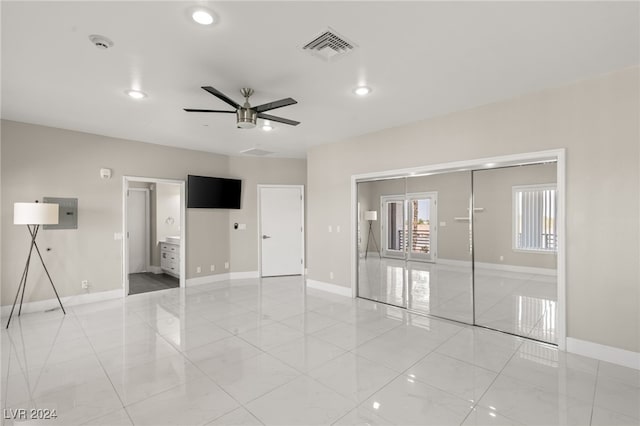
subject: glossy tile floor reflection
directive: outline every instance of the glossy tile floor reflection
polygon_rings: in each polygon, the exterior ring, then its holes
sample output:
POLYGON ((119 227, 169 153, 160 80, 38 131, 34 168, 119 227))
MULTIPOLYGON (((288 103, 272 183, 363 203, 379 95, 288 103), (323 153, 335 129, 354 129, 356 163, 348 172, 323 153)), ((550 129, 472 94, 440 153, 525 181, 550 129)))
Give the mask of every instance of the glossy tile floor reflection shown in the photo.
MULTIPOLYGON (((471 265, 465 267, 423 262, 408 262, 392 259, 369 258, 359 260, 359 295, 365 298, 411 309, 418 312, 472 324, 473 320, 472 277, 471 265)), ((551 343, 556 343, 557 287, 555 276, 508 272, 475 268, 475 302, 476 324, 503 331, 551 343)))
MULTIPOLYGON (((159 425, 261 425, 367 424, 388 425, 560 424, 583 425, 639 424, 640 372, 560 352, 550 346, 475 327, 412 314, 402 309, 360 299, 352 299, 305 289, 302 278, 290 277, 281 279, 243 280, 141 294, 122 300, 72 307, 66 317, 57 312, 24 315, 2 334, 2 394, 5 417, 18 408, 57 409, 55 422, 35 421, 20 424, 159 425)), ((5 418, 4 425, 19 423, 5 418)))

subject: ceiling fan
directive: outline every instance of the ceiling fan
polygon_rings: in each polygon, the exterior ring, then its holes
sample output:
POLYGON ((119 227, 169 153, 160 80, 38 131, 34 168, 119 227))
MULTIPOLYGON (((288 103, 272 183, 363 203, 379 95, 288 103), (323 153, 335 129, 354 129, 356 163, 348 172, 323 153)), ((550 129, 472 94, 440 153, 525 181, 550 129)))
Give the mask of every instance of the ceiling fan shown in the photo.
POLYGON ((300 122, 266 114, 264 112, 290 105, 296 104, 298 102, 291 98, 287 98, 253 107, 249 103, 249 98, 255 91, 250 88, 245 88, 241 89, 241 95, 245 98, 245 102, 242 106, 211 86, 204 86, 201 88, 235 108, 236 111, 195 109, 184 108, 185 111, 190 112, 225 113, 236 113, 237 127, 243 129, 250 129, 255 127, 257 118, 278 122, 294 126, 300 124, 300 122))

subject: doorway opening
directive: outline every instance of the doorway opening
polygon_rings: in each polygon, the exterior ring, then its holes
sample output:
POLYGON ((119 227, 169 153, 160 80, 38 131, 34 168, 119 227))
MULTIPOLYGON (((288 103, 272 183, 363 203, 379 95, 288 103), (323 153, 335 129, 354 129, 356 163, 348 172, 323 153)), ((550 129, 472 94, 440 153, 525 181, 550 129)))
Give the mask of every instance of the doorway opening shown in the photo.
POLYGON ((185 270, 185 195, 185 182, 178 180, 124 176, 123 181, 123 248, 122 279, 125 296, 185 286, 186 281, 185 270))

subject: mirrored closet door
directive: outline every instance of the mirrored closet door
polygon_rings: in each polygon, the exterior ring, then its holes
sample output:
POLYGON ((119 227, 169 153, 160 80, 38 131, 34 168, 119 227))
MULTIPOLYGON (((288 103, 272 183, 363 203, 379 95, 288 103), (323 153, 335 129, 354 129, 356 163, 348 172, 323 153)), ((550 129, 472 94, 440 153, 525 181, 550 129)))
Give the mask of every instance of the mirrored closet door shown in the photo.
POLYGON ((469 211, 471 199, 471 171, 466 171, 370 181, 358 183, 358 296, 415 311, 471 324, 473 320, 470 215, 469 211))
POLYGON ((556 343, 557 305, 557 209, 556 162, 473 171, 474 212, 474 282, 475 324, 482 326, 550 343, 556 343))
POLYGON ((364 298, 404 308, 410 311, 462 322, 551 343, 557 343, 557 169, 555 161, 542 163, 502 167, 498 165, 483 169, 407 176, 359 182, 357 186, 358 220, 358 296, 364 298))

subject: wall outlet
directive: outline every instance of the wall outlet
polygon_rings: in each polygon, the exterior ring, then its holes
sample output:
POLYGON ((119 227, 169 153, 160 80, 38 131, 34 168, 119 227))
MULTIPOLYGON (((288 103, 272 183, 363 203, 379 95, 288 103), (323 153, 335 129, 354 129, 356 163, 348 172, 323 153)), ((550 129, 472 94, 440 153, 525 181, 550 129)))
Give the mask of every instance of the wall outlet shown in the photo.
POLYGON ((213 272, 215 271, 215 266, 216 265, 212 264, 210 266, 210 271, 213 272))
POLYGON ((225 269, 229 269, 229 263, 227 260, 224 265, 225 269))
POLYGON ((500 261, 504 261, 504 256, 501 255, 499 258, 500 261))
POLYGON ((331 233, 332 231, 332 226, 330 225, 328 225, 328 232, 331 233))
POLYGON ((196 268, 196 273, 201 273, 201 268, 202 267, 198 266, 196 268))
POLYGON ((88 289, 89 285, 89 284, 88 280, 83 280, 82 279, 81 284, 82 289, 88 289))
POLYGON ((336 232, 339 233, 340 233, 340 225, 337 225, 336 228, 336 232))
POLYGON ((333 280, 334 278, 334 274, 335 273, 331 272, 329 274, 330 279, 333 280))

